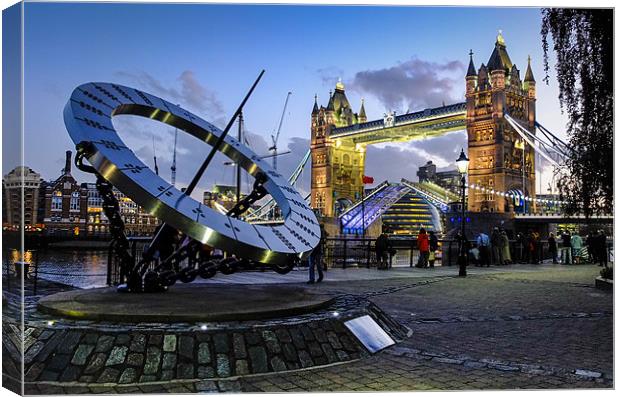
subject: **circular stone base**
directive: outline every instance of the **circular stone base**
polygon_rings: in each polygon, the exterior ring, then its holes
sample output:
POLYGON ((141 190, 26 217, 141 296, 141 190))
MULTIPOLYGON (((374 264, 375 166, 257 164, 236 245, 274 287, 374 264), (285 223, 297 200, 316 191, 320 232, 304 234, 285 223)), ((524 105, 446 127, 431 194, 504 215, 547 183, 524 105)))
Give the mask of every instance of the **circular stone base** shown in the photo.
POLYGON ((166 293, 121 293, 112 287, 62 292, 42 298, 38 303, 38 309, 43 312, 64 317, 88 320, 130 322, 185 322, 208 321, 239 321, 265 319, 309 313, 329 305, 333 300, 331 296, 319 294, 315 290, 295 285, 236 285, 189 284, 172 286, 166 293))

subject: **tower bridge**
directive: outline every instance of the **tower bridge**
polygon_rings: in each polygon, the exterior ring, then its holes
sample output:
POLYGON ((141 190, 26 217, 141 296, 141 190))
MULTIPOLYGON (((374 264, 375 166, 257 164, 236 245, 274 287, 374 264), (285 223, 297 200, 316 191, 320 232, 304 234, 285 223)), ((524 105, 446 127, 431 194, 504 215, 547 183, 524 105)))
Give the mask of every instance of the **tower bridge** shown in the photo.
POLYGON ((513 213, 526 205, 534 209, 537 203, 495 195, 492 191, 517 192, 522 196, 535 195, 535 147, 522 144, 524 131, 533 137, 536 133, 536 84, 528 57, 526 72, 522 80, 520 69, 510 60, 501 31, 487 62, 476 69, 471 51, 465 82, 466 89, 465 102, 399 115, 389 111, 382 119, 367 121, 363 100, 357 113, 353 111, 345 92, 344 84, 339 81, 326 106, 319 106, 316 97, 311 116, 311 206, 324 217, 333 217, 362 198, 364 186, 362 182, 368 145, 386 142, 400 142, 432 138, 453 131, 464 130, 468 135, 469 181, 484 189, 469 192, 468 211, 475 212, 513 213), (515 122, 523 131, 516 131, 515 122), (510 122, 504 117, 510 114, 510 122))

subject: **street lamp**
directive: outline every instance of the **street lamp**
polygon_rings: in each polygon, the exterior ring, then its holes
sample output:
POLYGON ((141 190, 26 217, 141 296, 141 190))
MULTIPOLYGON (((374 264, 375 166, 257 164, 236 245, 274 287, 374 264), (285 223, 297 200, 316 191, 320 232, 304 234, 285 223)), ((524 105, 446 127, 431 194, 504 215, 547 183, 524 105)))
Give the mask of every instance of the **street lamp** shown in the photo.
POLYGON ((459 276, 464 278, 467 274, 466 270, 467 262, 467 254, 465 250, 465 200, 466 176, 468 170, 469 160, 462 149, 459 157, 456 161, 458 171, 461 175, 461 238, 459 244, 459 255, 458 259, 459 271, 459 276))

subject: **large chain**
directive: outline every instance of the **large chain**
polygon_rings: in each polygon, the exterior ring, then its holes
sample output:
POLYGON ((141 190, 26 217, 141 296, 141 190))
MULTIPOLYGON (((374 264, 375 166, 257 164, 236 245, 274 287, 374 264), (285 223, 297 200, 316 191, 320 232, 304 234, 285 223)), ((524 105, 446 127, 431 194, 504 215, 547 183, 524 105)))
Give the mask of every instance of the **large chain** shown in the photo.
MULTIPOLYGON (((200 242, 180 234, 177 230, 167 225, 162 226, 167 229, 162 231, 165 235, 154 247, 142 253, 142 257, 136 264, 136 259, 130 253, 130 244, 125 233, 125 224, 122 218, 118 200, 114 194, 113 185, 102 177, 93 167, 84 164, 83 161, 88 151, 88 144, 77 145, 76 165, 81 171, 94 174, 97 179, 96 186, 103 202, 103 211, 109 222, 109 227, 112 238, 111 242, 112 252, 120 262, 120 283, 127 282, 128 291, 164 291, 178 280, 185 283, 194 281, 196 277, 211 278, 219 271, 224 274, 231 274, 240 269, 262 266, 240 258, 212 254, 206 251, 204 245, 200 242), (188 265, 181 267, 186 260, 188 265)), ((238 218, 244 214, 253 203, 264 197, 268 193, 263 184, 268 180, 263 173, 258 173, 251 193, 237 203, 226 215, 238 218)), ((273 270, 281 274, 288 273, 295 265, 291 263, 283 266, 272 266, 273 270)))
POLYGON ((130 244, 125 233, 125 224, 121 216, 119 203, 114 193, 113 185, 106 180, 92 167, 84 164, 83 161, 87 151, 86 145, 78 145, 75 160, 76 167, 84 172, 90 173, 96 175, 96 187, 102 200, 102 209, 109 222, 109 230, 112 238, 110 245, 113 253, 120 262, 120 281, 126 280, 129 275, 130 270, 133 266, 135 259, 129 252, 130 244))

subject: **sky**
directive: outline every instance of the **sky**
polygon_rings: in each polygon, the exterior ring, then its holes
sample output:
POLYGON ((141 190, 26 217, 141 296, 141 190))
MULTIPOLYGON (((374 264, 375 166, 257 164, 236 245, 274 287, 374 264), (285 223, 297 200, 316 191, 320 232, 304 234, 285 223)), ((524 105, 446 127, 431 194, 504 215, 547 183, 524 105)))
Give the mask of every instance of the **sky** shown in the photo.
MULTIPOLYGON (((64 151, 75 150, 62 120, 62 110, 75 86, 92 81, 114 82, 134 87, 172 101, 223 128, 261 70, 266 69, 265 75, 244 110, 245 130, 251 146, 258 155, 266 155, 282 112, 287 92, 292 91, 278 146, 281 151, 292 151, 278 159, 279 171, 290 174, 309 146, 310 114, 316 93, 320 105, 327 105, 329 92, 341 78, 351 105, 357 112, 363 97, 369 120, 381 118, 386 111, 401 113, 464 101, 464 78, 471 48, 477 68, 489 60, 499 28, 503 33, 510 56, 524 77, 528 55, 532 56, 532 67, 538 83, 537 120, 547 128, 564 137, 565 117, 561 114, 553 69, 550 85, 544 84, 543 57, 540 32, 541 16, 538 8, 377 7, 168 4, 88 4, 35 2, 24 5, 24 99, 25 163, 47 179, 57 178, 64 164, 64 151)), ((440 169, 452 169, 460 148, 467 145, 464 130, 430 140, 399 144, 385 144, 368 147, 366 174, 374 177, 377 184, 384 180, 416 179, 417 167, 432 159, 440 169), (386 160, 395 166, 385 168, 386 160)), ((161 174, 169 179, 175 129, 133 116, 115 117, 114 124, 123 139, 147 165, 152 166, 154 148, 161 174)), ((177 158, 177 187, 187 184, 210 148, 179 131, 177 158)), ((223 165, 224 157, 215 159, 196 192, 198 196, 215 183, 233 184, 234 169, 223 165)), ((299 188, 303 192, 309 191, 309 168, 303 175, 299 188)), ((6 156, 2 163, 4 175, 14 166, 6 156)), ((76 170, 73 175, 82 182, 93 179, 76 170)))

